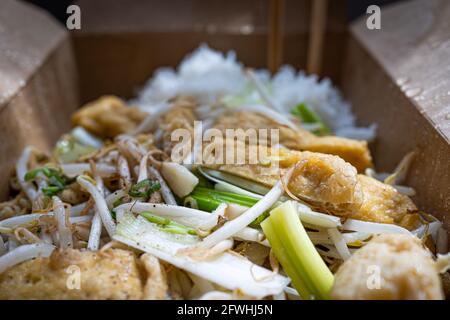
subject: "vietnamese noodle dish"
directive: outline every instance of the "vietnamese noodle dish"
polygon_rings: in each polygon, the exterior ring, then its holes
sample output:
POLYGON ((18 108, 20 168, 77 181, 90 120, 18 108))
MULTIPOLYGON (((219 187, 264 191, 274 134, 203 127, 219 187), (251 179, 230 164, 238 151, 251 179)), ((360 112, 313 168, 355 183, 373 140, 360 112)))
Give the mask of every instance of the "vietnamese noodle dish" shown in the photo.
POLYGON ((417 207, 413 200, 416 191, 405 184, 409 168, 414 162, 415 149, 406 155, 391 173, 376 172, 368 145, 376 136, 376 125, 357 127, 350 107, 330 81, 284 67, 276 74, 243 68, 232 52, 224 55, 203 46, 185 58, 176 70, 168 68, 159 69, 132 101, 105 95, 85 105, 72 116, 73 130, 62 136, 50 152, 27 146, 17 161, 14 174, 10 178, 10 198, 0 204, 0 299, 286 299, 290 300, 329 299, 444 299, 448 291, 450 258, 447 252, 447 233, 441 221, 417 207))

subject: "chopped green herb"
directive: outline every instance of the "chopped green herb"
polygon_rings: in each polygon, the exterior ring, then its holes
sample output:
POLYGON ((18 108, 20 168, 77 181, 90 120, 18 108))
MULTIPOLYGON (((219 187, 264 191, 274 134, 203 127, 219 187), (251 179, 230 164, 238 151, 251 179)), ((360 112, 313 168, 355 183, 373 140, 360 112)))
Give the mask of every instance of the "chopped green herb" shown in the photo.
POLYGON ((146 211, 140 213, 140 215, 147 219, 149 221, 158 225, 162 231, 168 232, 169 233, 180 234, 184 234, 197 235, 197 232, 193 229, 185 226, 169 219, 165 218, 155 215, 150 212, 146 211))
POLYGON ((311 109, 304 103, 300 103, 300 104, 294 107, 291 111, 292 114, 300 118, 303 123, 313 124, 317 124, 318 128, 312 131, 316 134, 321 135, 331 134, 331 130, 327 127, 317 113, 315 112, 311 109))
POLYGON ((50 197, 65 189, 63 188, 73 180, 64 175, 58 170, 54 168, 42 167, 43 168, 38 168, 30 171, 26 173, 24 177, 25 181, 30 181, 35 180, 39 173, 43 174, 47 180, 48 186, 42 189, 42 191, 45 195, 50 197))
POLYGON ((43 194, 50 197, 54 195, 55 195, 63 189, 57 186, 51 186, 43 188, 42 187, 43 194))
POLYGON ((130 188, 129 195, 133 197, 140 197, 147 198, 154 192, 160 190, 160 183, 157 181, 152 181, 148 179, 146 179, 141 181, 134 185, 130 188))

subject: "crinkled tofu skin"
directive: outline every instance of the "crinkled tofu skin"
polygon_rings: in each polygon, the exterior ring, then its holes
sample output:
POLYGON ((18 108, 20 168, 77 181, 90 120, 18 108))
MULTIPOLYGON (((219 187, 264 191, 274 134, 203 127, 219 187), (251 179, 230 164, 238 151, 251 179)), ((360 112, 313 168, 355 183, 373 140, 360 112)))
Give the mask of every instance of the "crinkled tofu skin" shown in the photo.
POLYGON ((302 151, 304 150, 329 154, 337 155, 357 168, 360 173, 365 169, 373 166, 369 149, 366 141, 361 141, 339 137, 331 136, 317 136, 310 132, 299 127, 295 130, 277 122, 270 118, 262 114, 256 112, 240 111, 219 118, 214 127, 221 130, 241 128, 245 130, 250 128, 255 129, 260 129, 264 128, 271 129, 279 129, 279 142, 286 147, 290 149, 302 151))
POLYGON ((363 175, 358 175, 358 182, 361 187, 363 194, 362 206, 351 216, 356 219, 385 223, 395 223, 411 229, 417 226, 409 219, 405 219, 409 216, 412 216, 417 210, 417 208, 409 197, 401 194, 393 187, 370 177, 363 175))
MULTIPOLYGON (((396 223, 410 229, 417 227, 413 219, 408 219, 418 210, 409 197, 401 194, 393 187, 366 176, 357 174, 357 170, 350 164, 337 156, 327 154, 304 151, 303 152, 286 149, 273 149, 259 145, 257 153, 268 154, 267 159, 261 159, 257 164, 250 164, 248 154, 245 160, 247 164, 237 165, 231 164, 217 165, 205 164, 211 168, 243 177, 270 187, 274 185, 287 171, 292 166, 296 166, 288 185, 289 190, 296 196, 321 211, 335 215, 348 217, 362 220, 383 223, 396 223)), ((237 148, 250 148, 244 144, 235 141, 237 148)), ((207 156, 205 162, 214 163, 207 156)), ((229 142, 225 141, 227 147, 229 142)))
POLYGON ((412 236, 400 234, 385 234, 375 238, 362 248, 356 251, 351 258, 343 263, 335 275, 335 280, 331 294, 333 299, 352 300, 419 300, 430 299, 434 300, 443 299, 443 292, 440 277, 431 255, 422 245, 420 240, 412 236))
MULTIPOLYGON (((362 195, 358 183, 356 169, 339 157, 332 155, 303 151, 305 152, 285 149, 273 149, 258 145, 257 153, 266 155, 256 164, 250 164, 249 156, 250 152, 246 153, 245 164, 239 165, 230 164, 216 165, 206 164, 211 168, 237 175, 271 187, 294 165, 296 166, 288 185, 289 190, 296 196, 309 203, 338 215, 347 215, 361 206, 362 195)), ((236 149, 245 148, 245 144, 235 140, 236 149)), ((234 142, 224 141, 227 148, 234 142)), ((206 163, 213 163, 209 158, 204 158, 206 163)))
POLYGON ((135 107, 127 106, 124 101, 114 96, 104 96, 85 105, 72 116, 72 123, 75 125, 81 126, 92 133, 104 138, 112 138, 120 134, 129 132, 132 130, 143 121, 147 114, 135 107))
POLYGON ((180 142, 173 139, 172 136, 173 132, 178 129, 183 129, 190 134, 191 140, 191 146, 193 142, 194 130, 194 124, 196 117, 193 110, 196 105, 195 102, 187 97, 181 97, 174 101, 169 111, 166 112, 162 117, 159 122, 159 128, 163 133, 162 141, 163 143, 163 150, 170 156, 173 147, 180 142))
POLYGON ((119 249, 111 249, 101 252, 81 251, 72 249, 60 250, 56 249, 49 258, 39 258, 27 261, 11 268, 0 274, 0 299, 162 299, 166 297, 167 286, 164 273, 157 259, 144 254, 139 260, 133 252, 119 249), (76 273, 78 269, 80 273, 80 289, 76 289, 76 273))

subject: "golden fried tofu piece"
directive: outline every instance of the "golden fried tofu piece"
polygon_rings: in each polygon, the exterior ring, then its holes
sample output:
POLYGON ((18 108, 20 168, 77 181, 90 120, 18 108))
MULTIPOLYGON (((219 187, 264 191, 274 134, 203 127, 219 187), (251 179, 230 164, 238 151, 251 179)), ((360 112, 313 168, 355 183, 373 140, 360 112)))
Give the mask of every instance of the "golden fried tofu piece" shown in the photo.
POLYGON ((409 197, 401 194, 393 187, 383 183, 373 178, 363 175, 358 175, 358 182, 362 189, 363 195, 363 199, 362 206, 351 216, 356 219, 384 223, 396 223, 410 229, 417 227, 417 222, 411 221, 405 217, 411 217, 417 210, 417 208, 409 197))
POLYGON ((366 141, 361 141, 332 136, 317 136, 310 132, 301 128, 296 130, 279 123, 264 115, 256 112, 240 111, 219 118, 214 127, 220 130, 233 129, 241 128, 245 130, 250 128, 255 129, 279 129, 279 142, 286 147, 290 149, 303 151, 304 150, 337 155, 357 168, 358 172, 362 172, 367 168, 373 166, 371 156, 366 141))
POLYGON ((335 276, 335 280, 331 295, 333 299, 354 300, 443 300, 443 290, 439 274, 431 255, 422 245, 419 239, 408 235, 400 234, 384 234, 375 238, 362 248, 356 251, 351 258, 341 265, 335 276))
MULTIPOLYGON (((210 168, 236 175, 262 184, 268 187, 272 186, 294 165, 296 166, 288 185, 289 190, 297 197, 323 212, 368 221, 384 223, 397 223, 401 225, 410 220, 404 218, 418 210, 410 198, 401 194, 394 188, 367 176, 357 174, 357 170, 350 164, 337 156, 306 151, 298 151, 286 149, 274 149, 258 145, 253 151, 250 146, 239 140, 233 141, 223 141, 224 147, 224 152, 228 153, 234 142, 235 153, 242 152, 246 157, 242 164, 217 164, 217 153, 204 152, 204 165, 210 168), (256 154, 268 155, 260 157, 257 162, 249 157, 256 154)), ((404 227, 412 228, 417 225, 406 226, 404 227)), ((208 150, 208 144, 203 149, 208 150)))
POLYGON ((72 116, 72 123, 75 125, 81 126, 90 132, 104 138, 112 138, 120 134, 129 132, 142 122, 147 115, 146 113, 135 107, 128 106, 120 98, 113 96, 104 96, 85 105, 72 116))
POLYGON ((81 251, 72 249, 60 250, 56 249, 50 257, 30 260, 11 268, 0 274, 0 299, 162 299, 166 298, 167 286, 164 272, 156 258, 144 254, 139 260, 132 251, 117 249, 110 249, 103 252, 81 251), (79 290, 77 286, 76 273, 79 269, 80 275, 79 290))
POLYGON ((168 112, 164 114, 160 122, 159 128, 163 131, 163 151, 170 155, 173 148, 179 141, 174 140, 171 136, 174 131, 178 129, 185 129, 190 134, 191 140, 191 146, 192 146, 194 134, 194 122, 196 119, 193 109, 196 105, 194 101, 186 97, 181 97, 176 100, 172 103, 174 104, 168 112))
MULTIPOLYGON (((274 149, 262 146, 250 146, 241 141, 224 140, 225 153, 230 152, 234 142, 236 151, 240 149, 246 157, 243 164, 215 164, 214 160, 221 160, 214 158, 215 153, 204 152, 204 162, 207 167, 239 176, 255 181, 269 187, 273 186, 281 177, 285 175, 288 169, 295 165, 295 169, 289 181, 288 188, 297 197, 315 206, 338 215, 348 215, 361 206, 362 195, 357 178, 357 172, 355 168, 337 156, 306 151, 302 152, 288 149, 274 149), (256 159, 250 158, 256 155, 264 155, 256 159)), ((208 146, 204 146, 204 150, 208 150, 208 146)))

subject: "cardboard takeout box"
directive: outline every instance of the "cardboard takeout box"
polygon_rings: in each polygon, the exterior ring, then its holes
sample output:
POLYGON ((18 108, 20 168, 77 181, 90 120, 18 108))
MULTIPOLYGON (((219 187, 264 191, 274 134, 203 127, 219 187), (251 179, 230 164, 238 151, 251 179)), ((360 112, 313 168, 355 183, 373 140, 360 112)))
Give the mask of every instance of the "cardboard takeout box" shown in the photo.
MULTIPOLYGON (((49 149, 60 135, 70 128, 70 115, 81 103, 104 94, 115 94, 129 98, 149 78, 155 69, 162 66, 176 66, 184 55, 204 42, 219 50, 235 49, 239 60, 252 67, 266 67, 272 57, 270 37, 271 8, 281 1, 250 0, 246 1, 169 1, 78 1, 82 14, 82 30, 70 33, 46 13, 28 4, 11 0, 2 0, 0 4, 0 167, 3 179, 0 184, 0 197, 5 200, 8 190, 8 178, 23 147, 30 144, 42 149, 49 149)), ((382 8, 382 30, 368 30, 365 17, 348 26, 345 19, 345 1, 329 1, 322 55, 322 75, 329 76, 343 91, 345 98, 351 102, 360 124, 378 123, 378 138, 371 146, 378 171, 391 171, 405 153, 413 149, 419 150, 406 183, 418 191, 414 199, 420 208, 439 217, 450 231, 450 54, 450 2, 443 0, 414 0, 382 8)), ((283 50, 278 53, 280 61, 301 68, 306 68, 310 26, 311 1, 285 0, 284 5, 284 36, 279 40, 283 50)))

